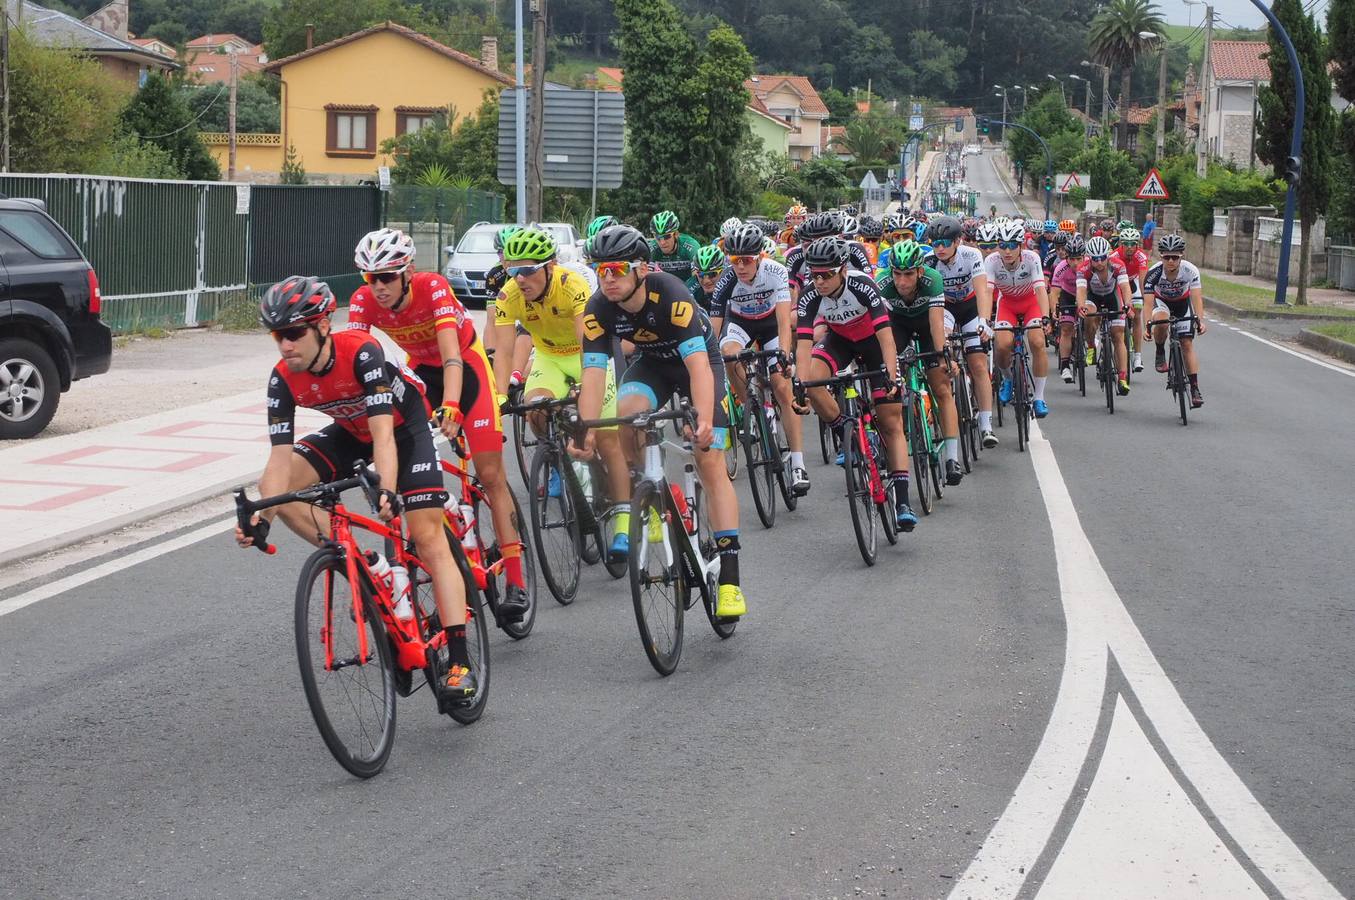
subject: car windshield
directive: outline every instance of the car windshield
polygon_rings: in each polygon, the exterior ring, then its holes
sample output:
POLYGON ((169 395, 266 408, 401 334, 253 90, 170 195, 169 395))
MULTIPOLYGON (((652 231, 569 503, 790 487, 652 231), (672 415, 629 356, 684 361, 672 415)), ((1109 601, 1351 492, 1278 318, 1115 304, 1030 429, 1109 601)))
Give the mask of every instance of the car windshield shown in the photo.
POLYGON ((461 253, 496 253, 493 243, 494 232, 489 229, 482 229, 469 231, 457 245, 456 252, 461 253))

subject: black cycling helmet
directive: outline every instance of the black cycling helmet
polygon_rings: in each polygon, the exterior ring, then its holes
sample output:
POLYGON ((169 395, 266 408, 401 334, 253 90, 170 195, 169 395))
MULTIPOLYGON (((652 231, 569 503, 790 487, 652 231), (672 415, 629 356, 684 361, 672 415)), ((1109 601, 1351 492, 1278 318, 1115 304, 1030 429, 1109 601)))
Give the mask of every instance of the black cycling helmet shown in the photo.
POLYGON ((781 226, 770 220, 763 219, 756 222, 757 226, 761 229, 764 235, 770 237, 775 237, 781 231, 781 226))
POLYGON ((832 235, 815 240, 806 249, 804 259, 808 266, 818 268, 840 267, 846 263, 850 250, 849 242, 836 235, 832 235))
POLYGON ((1175 253, 1184 254, 1186 248, 1184 239, 1178 234, 1173 233, 1164 235, 1158 240, 1158 249, 1159 253, 1175 253))
POLYGON ((724 238, 723 246, 727 255, 751 256, 760 254, 763 250, 766 237, 757 225, 746 222, 724 238))
POLYGON ((300 323, 311 323, 332 313, 336 307, 336 300, 327 283, 312 276, 290 276, 268 288, 261 299, 259 318, 262 325, 269 330, 278 330, 300 323))
POLYGON ((1084 256, 1086 249, 1086 243, 1084 238, 1079 234, 1074 233, 1069 235, 1064 246, 1068 256, 1074 258, 1084 256))
POLYGON ((650 260, 649 242, 641 232, 632 226, 621 224, 606 227, 589 240, 586 246, 586 253, 591 262, 650 260))
POLYGON ((1049 239, 1050 243, 1055 247, 1060 247, 1065 246, 1069 235, 1067 232, 1057 231, 1052 233, 1049 239))
POLYGON ((958 240, 962 234, 962 227, 960 221, 954 217, 942 215, 937 217, 927 224, 926 236, 931 240, 942 239, 958 240))
POLYGON ((840 235, 843 224, 843 217, 841 213, 831 211, 818 213, 809 217, 799 228, 801 239, 811 241, 834 235, 840 235))
POLYGON ((979 223, 972 219, 964 221, 962 228, 962 234, 965 239, 972 242, 976 239, 979 227, 979 223))
POLYGON ((882 223, 878 218, 867 216, 860 219, 860 237, 865 239, 876 240, 880 239, 883 234, 883 227, 882 223))

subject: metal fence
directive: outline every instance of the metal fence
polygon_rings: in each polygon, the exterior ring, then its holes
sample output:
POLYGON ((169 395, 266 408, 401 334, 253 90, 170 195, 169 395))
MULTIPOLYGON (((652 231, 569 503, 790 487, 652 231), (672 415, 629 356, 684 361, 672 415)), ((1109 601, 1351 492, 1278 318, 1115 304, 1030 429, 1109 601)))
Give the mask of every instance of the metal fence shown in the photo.
POLYGON ((294 274, 316 275, 325 279, 342 303, 361 283, 354 269, 353 249, 364 234, 381 226, 381 193, 375 186, 259 185, 253 188, 250 204, 250 252, 249 281, 255 285, 267 285, 294 274))
POLYGON ((1333 245, 1327 248, 1327 281, 1336 287, 1345 290, 1355 291, 1355 247, 1333 245))
POLYGON ((505 203, 503 196, 471 188, 427 187, 412 185, 393 185, 386 195, 382 219, 383 225, 400 228, 415 236, 425 232, 433 237, 438 251, 436 255, 421 253, 420 266, 433 269, 440 268, 441 248, 451 243, 469 227, 480 221, 503 222, 505 203))

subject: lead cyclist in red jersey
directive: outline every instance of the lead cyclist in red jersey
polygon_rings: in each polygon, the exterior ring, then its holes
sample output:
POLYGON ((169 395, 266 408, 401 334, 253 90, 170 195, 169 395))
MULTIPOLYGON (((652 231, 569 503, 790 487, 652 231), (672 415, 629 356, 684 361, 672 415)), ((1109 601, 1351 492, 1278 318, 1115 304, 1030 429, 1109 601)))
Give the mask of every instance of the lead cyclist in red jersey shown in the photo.
POLYGON ((1141 248, 1142 234, 1136 228, 1128 227, 1119 230, 1116 254, 1124 265, 1129 279, 1131 298, 1131 306, 1128 312, 1131 322, 1135 348, 1132 360, 1132 371, 1136 373, 1143 371, 1142 358, 1142 350, 1144 342, 1144 316, 1141 312, 1144 301, 1142 289, 1142 279, 1150 265, 1150 260, 1141 248))

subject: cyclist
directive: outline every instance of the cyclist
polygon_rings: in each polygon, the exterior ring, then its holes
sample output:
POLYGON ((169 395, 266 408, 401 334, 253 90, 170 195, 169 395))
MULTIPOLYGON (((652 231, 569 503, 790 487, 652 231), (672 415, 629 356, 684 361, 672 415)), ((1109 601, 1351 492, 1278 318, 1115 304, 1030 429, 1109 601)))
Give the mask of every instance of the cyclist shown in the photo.
MULTIPOLYGON (((942 275, 935 269, 924 264, 925 252, 916 242, 905 241, 891 247, 890 270, 877 275, 876 285, 891 313, 895 344, 901 350, 916 340, 922 353, 944 350, 946 330, 945 290, 942 275)), ((959 426, 950 377, 954 373, 941 367, 940 358, 929 358, 923 364, 933 401, 938 406, 943 442, 943 452, 947 485, 958 485, 963 477, 959 456, 959 426)))
POLYGON ((986 345, 994 336, 990 323, 993 310, 993 301, 981 251, 959 242, 960 227, 953 217, 940 216, 931 225, 933 254, 925 263, 941 275, 945 296, 945 326, 948 333, 958 328, 964 336, 964 351, 978 405, 977 415, 983 448, 989 449, 997 448, 999 441, 992 428, 992 392, 986 345))
POLYGON ((1085 252, 1085 242, 1079 234, 1069 234, 1063 246, 1063 256, 1054 267, 1051 279, 1051 306, 1054 310, 1059 324, 1058 351, 1061 376, 1065 383, 1073 384, 1072 354, 1084 352, 1082 348, 1073 346, 1077 313, 1077 269, 1085 252))
POLYGON ((998 235, 998 226, 991 222, 985 222, 977 228, 975 244, 985 259, 997 251, 998 235))
MULTIPOLYGON (((1023 248, 1024 226, 1013 221, 1002 226, 998 233, 998 251, 984 260, 985 271, 990 283, 1000 293, 996 314, 999 326, 1014 326, 1019 315, 1025 322, 1034 386, 1033 410, 1036 418, 1044 418, 1049 412, 1044 396, 1048 367, 1044 330, 1038 327, 1049 315, 1049 302, 1041 261, 1034 251, 1023 248)), ((1011 366, 1015 335, 1010 331, 996 333, 994 363, 1005 379, 999 393, 999 401, 1005 405, 1010 402, 1014 391, 1011 366)))
POLYGON ((1142 237, 1139 231, 1131 225, 1119 229, 1117 254, 1124 265, 1129 279, 1132 305, 1128 312, 1132 325, 1135 351, 1132 360, 1132 371, 1137 373, 1143 371, 1142 358, 1142 349, 1144 341, 1144 318, 1141 312, 1144 302, 1140 279, 1149 267, 1148 257, 1140 248, 1142 237))
MULTIPOLYGON (((794 315, 786 266, 764 257, 763 236, 757 226, 744 224, 724 239, 731 268, 723 274, 714 289, 710 313, 713 329, 719 337, 721 354, 736 355, 753 343, 763 350, 785 350, 791 347, 794 315)), ((774 364, 771 385, 777 401, 790 450, 791 487, 794 494, 801 497, 809 492, 810 484, 803 457, 801 421, 792 406, 790 375, 781 364, 774 364)), ((734 396, 747 404, 747 386, 742 365, 729 363, 727 370, 734 396)))
POLYGON ((1078 228, 1076 222, 1071 219, 1065 219, 1058 222, 1058 231, 1070 235, 1078 232, 1078 228))
POLYGON ((620 224, 619 220, 615 216, 609 215, 601 215, 594 218, 587 227, 586 232, 586 239, 590 239, 604 228, 611 225, 620 224))
MULTIPOLYGON (((571 386, 582 382, 580 337, 584 312, 590 293, 582 277, 556 263, 557 244, 547 232, 528 228, 515 233, 505 246, 505 265, 512 279, 499 294, 493 327, 506 338, 518 326, 526 329, 534 346, 533 363, 523 391, 526 402, 542 398, 560 399, 568 395, 571 386)), ((615 429, 600 430, 596 444, 607 473, 610 497, 624 496, 628 489, 628 470, 615 429)), ((607 368, 602 415, 615 416, 615 382, 612 367, 607 368)), ((506 395, 511 369, 496 359, 495 373, 498 395, 506 395)), ((618 534, 629 532, 628 508, 614 509, 614 525, 618 534)), ((544 415, 534 414, 530 423, 538 435, 545 431, 544 415)), ((561 486, 555 471, 547 488, 551 496, 559 496, 561 486)))
MULTIPOLYGON (((807 380, 819 380, 833 376, 855 362, 864 371, 886 370, 885 384, 872 390, 879 429, 886 443, 890 479, 895 489, 896 519, 900 530, 912 531, 918 521, 908 502, 908 458, 898 386, 897 354, 888 310, 874 282, 866 275, 849 267, 850 245, 835 235, 812 242, 804 254, 811 284, 799 298, 797 306, 796 371, 807 375, 807 380), (814 343, 814 325, 819 316, 827 322, 827 334, 814 343)), ((806 416, 811 407, 841 439, 846 420, 832 394, 825 386, 808 389, 807 401, 802 387, 796 389, 797 412, 806 416)))
POLYGON ((1059 223, 1055 220, 1045 220, 1041 225, 1041 230, 1036 240, 1036 244, 1034 248, 1043 262, 1055 251, 1054 237, 1059 233, 1058 228, 1059 223))
POLYGON ((877 264, 880 253, 880 242, 883 235, 883 227, 880 220, 871 216, 865 216, 860 221, 860 227, 859 240, 866 255, 872 266, 872 273, 877 264))
MULTIPOLYGON (((1118 393, 1122 396, 1129 394, 1130 387, 1127 378, 1127 354, 1124 335, 1125 313, 1131 302, 1129 279, 1123 263, 1118 256, 1113 254, 1108 241, 1102 237, 1094 237, 1086 242, 1086 259, 1079 265, 1076 275, 1077 304, 1085 316, 1095 313, 1110 317, 1118 379, 1118 393)), ((1087 348, 1088 364, 1092 362, 1093 348, 1087 348)), ((1108 352, 1107 348, 1101 347, 1099 352, 1108 352)))
POLYGON ((650 242, 650 253, 653 267, 673 274, 685 282, 692 276, 692 268, 701 244, 695 237, 680 232, 680 220, 674 212, 665 209, 651 217, 650 226, 654 237, 650 242))
MULTIPOLYGON (((662 406, 676 391, 690 402, 698 414, 693 442, 696 468, 711 502, 710 519, 721 561, 716 609, 719 617, 738 617, 746 614, 746 599, 739 583, 738 498, 725 470, 724 453, 728 426, 722 358, 708 317, 693 303, 682 282, 667 273, 649 268, 649 246, 637 229, 620 224, 603 230, 588 243, 588 255, 599 277, 600 289, 588 302, 583 322, 583 385, 578 408, 585 419, 599 418, 605 391, 605 375, 612 337, 633 341, 637 350, 618 390, 618 413, 624 417, 662 406)), ((590 454, 595 439, 590 429, 583 437, 581 453, 590 454)), ((629 499, 629 484, 624 495, 617 499, 629 499)))
POLYGON ((508 585, 500 612, 507 622, 520 621, 529 609, 519 536, 512 514, 513 504, 502 460, 503 437, 488 360, 469 315, 441 274, 430 272, 411 272, 416 248, 404 232, 387 228, 368 233, 355 247, 355 262, 365 282, 350 298, 348 329, 366 333, 378 327, 408 354, 414 371, 426 387, 429 402, 442 412, 441 432, 450 441, 463 429, 477 476, 486 487, 496 534, 499 538, 508 585))
POLYGON ((808 210, 797 200, 793 200, 791 205, 784 217, 785 228, 776 236, 778 244, 787 249, 799 242, 794 230, 808 218, 808 210))
POLYGON ((1204 402, 1198 384, 1198 358, 1194 347, 1193 334, 1205 334, 1207 327, 1203 314, 1202 286, 1198 268, 1184 259, 1185 243, 1179 234, 1165 234, 1158 240, 1158 250, 1161 260, 1149 269, 1144 280, 1143 290, 1145 297, 1152 305, 1152 332, 1156 347, 1155 369, 1159 372, 1166 372, 1168 367, 1164 346, 1167 337, 1168 317, 1195 316, 1195 322, 1178 323, 1175 327, 1181 340, 1182 354, 1189 382, 1192 408, 1199 408, 1204 402))
POLYGON ((709 315, 711 310, 712 296, 719 279, 725 270, 726 258, 719 248, 712 245, 705 245, 698 252, 694 275, 687 283, 688 290, 699 306, 709 315))
MULTIPOLYGON (((276 341, 281 358, 270 374, 267 392, 270 452, 258 485, 262 496, 272 496, 348 476, 357 460, 370 460, 378 473, 380 519, 388 521, 400 513, 432 580, 437 609, 444 625, 451 666, 446 680, 437 686, 440 702, 467 702, 479 690, 467 654, 465 584, 444 534, 443 505, 448 502, 428 421, 430 411, 418 378, 410 370, 387 361, 378 341, 360 330, 335 331, 330 318, 337 304, 327 284, 312 277, 292 276, 268 288, 260 302, 260 320, 276 341), (296 407, 320 410, 335 421, 303 439, 293 434, 296 407)), ((278 515, 298 535, 317 547, 329 536, 328 515, 305 504, 293 503, 256 513, 248 530, 235 529, 236 542, 244 548, 266 540, 272 518, 278 515)))
MULTIPOLYGON (((800 246, 791 249, 786 255, 788 270, 792 289, 798 293, 806 288, 808 281, 807 265, 805 261, 805 254, 808 243, 830 236, 840 236, 844 219, 840 212, 831 211, 812 215, 800 226, 799 233, 802 242, 800 246)), ((869 274, 872 270, 872 266, 864 248, 859 243, 843 241, 848 248, 850 266, 854 270, 869 274)))

